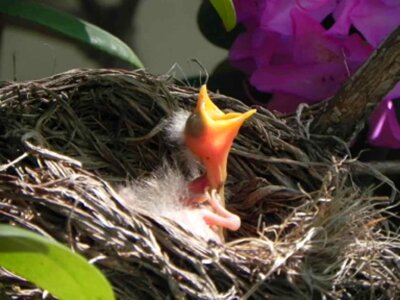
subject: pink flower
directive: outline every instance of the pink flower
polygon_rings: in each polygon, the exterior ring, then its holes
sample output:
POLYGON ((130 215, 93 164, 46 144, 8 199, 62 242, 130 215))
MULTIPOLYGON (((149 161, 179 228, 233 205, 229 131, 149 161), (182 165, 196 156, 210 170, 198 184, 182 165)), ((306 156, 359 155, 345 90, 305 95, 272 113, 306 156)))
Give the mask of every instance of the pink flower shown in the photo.
MULTIPOLYGON (((358 69, 371 53, 400 23, 400 0, 238 0, 234 0, 239 22, 245 25, 246 31, 238 36, 230 51, 229 58, 233 65, 249 74, 251 84, 259 90, 274 94, 269 104, 269 108, 284 112, 293 111, 300 102, 312 103, 333 96, 348 77, 358 69), (331 25, 323 20, 331 20, 331 25)), ((397 140, 394 136, 400 133, 400 128, 394 115, 393 94, 384 99, 370 124, 378 126, 371 132, 370 143, 380 143, 384 140, 397 140), (396 134, 392 130, 397 130, 396 134)))
POLYGON ((371 117, 369 122, 371 129, 369 138, 369 142, 373 145, 381 147, 400 149, 400 129, 399 120, 396 114, 394 102, 396 101, 400 101, 400 84, 397 85, 381 102, 378 107, 374 112, 371 117))
POLYGON ((400 1, 396 0, 345 0, 340 2, 333 15, 336 21, 334 26, 331 29, 331 33, 348 34, 351 25, 352 25, 363 34, 364 38, 374 47, 377 47, 383 40, 387 36, 400 25, 400 1))
POLYGON ((299 10, 293 9, 291 13, 293 28, 292 41, 283 42, 284 37, 275 37, 275 41, 267 50, 269 60, 265 60, 265 54, 254 58, 256 67, 250 78, 250 82, 261 91, 287 93, 308 99, 308 102, 314 102, 332 96, 346 79, 357 69, 373 50, 371 46, 363 42, 359 36, 355 35, 339 37, 327 33, 320 23, 299 10))
POLYGON ((270 0, 266 1, 265 10, 261 13, 261 21, 260 25, 262 29, 279 33, 283 35, 292 35, 293 31, 292 17, 291 16, 293 10, 295 9, 307 15, 311 18, 319 22, 320 22, 328 15, 332 12, 336 5, 336 0, 322 0, 318 1, 312 0, 270 0))
POLYGON ((263 10, 265 5, 266 0, 236 0, 234 1, 235 9, 237 14, 237 18, 238 22, 245 24, 247 26, 251 24, 253 24, 254 25, 258 23, 260 16, 259 12, 263 10))
POLYGON ((308 102, 307 99, 301 98, 297 96, 289 94, 281 93, 274 93, 273 98, 269 101, 268 105, 268 109, 272 111, 275 111, 283 113, 290 113, 296 110, 296 109, 301 103, 305 103, 308 102))

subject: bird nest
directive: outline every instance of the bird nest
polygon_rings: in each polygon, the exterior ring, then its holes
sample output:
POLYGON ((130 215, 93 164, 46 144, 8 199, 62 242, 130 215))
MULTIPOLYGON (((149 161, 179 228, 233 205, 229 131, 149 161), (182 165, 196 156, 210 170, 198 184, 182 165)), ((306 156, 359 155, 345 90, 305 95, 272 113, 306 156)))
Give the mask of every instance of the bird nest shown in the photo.
MULTIPOLYGON (((371 186, 363 186, 357 175, 359 171, 386 184, 391 183, 377 172, 354 159, 347 158, 345 145, 332 136, 311 134, 307 128, 320 108, 300 108, 295 115, 278 117, 262 108, 245 124, 235 142, 229 160, 228 196, 227 207, 242 217, 242 226, 239 231, 228 233, 225 244, 205 240, 186 231, 169 219, 128 208, 114 189, 120 184, 135 178, 144 178, 156 170, 164 160, 173 161, 177 148, 165 138, 164 129, 170 116, 179 108, 193 109, 199 90, 184 86, 165 76, 157 77, 145 73, 116 70, 75 70, 45 79, 21 83, 3 83, 0 92, 1 105, 0 170, 0 222, 14 224, 54 238, 85 256, 101 269, 110 281, 119 299, 164 299, 168 298, 229 299, 272 299, 363 298, 368 297, 385 299, 394 297, 400 293, 399 236, 391 229, 390 197, 378 197, 371 186)), ((31 284, 3 270, 0 276, 1 285, 6 294, 23 299, 40 299, 42 292, 31 284)), ((244 111, 249 108, 239 101, 222 95, 211 94, 211 98, 225 110, 244 111)))

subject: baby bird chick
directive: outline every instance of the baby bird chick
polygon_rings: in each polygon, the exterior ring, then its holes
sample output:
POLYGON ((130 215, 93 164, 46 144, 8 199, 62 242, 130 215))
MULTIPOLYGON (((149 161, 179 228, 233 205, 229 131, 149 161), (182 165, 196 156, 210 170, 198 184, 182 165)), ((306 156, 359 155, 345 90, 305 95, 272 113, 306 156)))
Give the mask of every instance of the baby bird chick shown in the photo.
POLYGON ((189 117, 186 123, 184 133, 184 142, 188 149, 198 158, 205 168, 205 172, 204 176, 206 181, 205 188, 211 195, 219 195, 218 199, 215 197, 208 197, 211 206, 219 217, 208 220, 218 227, 219 236, 223 241, 223 229, 237 230, 240 226, 240 222, 234 219, 231 214, 225 210, 224 186, 227 178, 227 163, 228 157, 233 141, 244 121, 254 114, 256 110, 250 110, 244 113, 233 112, 225 113, 218 108, 211 100, 208 95, 206 86, 204 84, 200 90, 198 101, 195 110, 189 117))
POLYGON ((209 205, 206 205, 208 199, 202 198, 208 196, 190 192, 190 184, 178 168, 169 165, 165 165, 152 173, 150 177, 145 178, 131 182, 124 187, 120 187, 118 192, 132 210, 146 213, 167 218, 172 220, 188 231, 207 240, 212 240, 216 242, 222 242, 212 225, 208 225, 208 220, 213 218, 209 205))
POLYGON ((236 230, 240 228, 240 217, 226 210, 224 203, 224 186, 227 176, 227 160, 232 143, 244 121, 256 112, 252 110, 245 113, 224 113, 214 104, 208 96, 206 86, 202 86, 200 91, 198 101, 195 110, 191 113, 184 111, 176 112, 168 125, 169 138, 180 142, 184 149, 187 164, 192 172, 192 181, 187 181, 179 169, 166 165, 156 172, 149 178, 136 181, 119 190, 119 194, 133 209, 142 210, 168 218, 172 219, 187 230, 201 237, 219 242, 224 242, 223 229, 236 230), (204 175, 198 176, 198 159, 204 170, 204 175))

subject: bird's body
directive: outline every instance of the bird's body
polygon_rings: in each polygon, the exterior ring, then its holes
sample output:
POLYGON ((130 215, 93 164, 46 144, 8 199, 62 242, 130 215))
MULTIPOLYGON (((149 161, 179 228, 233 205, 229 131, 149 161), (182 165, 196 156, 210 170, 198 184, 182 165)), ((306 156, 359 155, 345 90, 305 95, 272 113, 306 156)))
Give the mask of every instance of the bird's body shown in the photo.
POLYGON ((224 186, 227 176, 227 160, 230 148, 235 137, 244 121, 256 111, 252 110, 244 113, 224 113, 208 98, 206 86, 203 86, 200 91, 199 98, 196 108, 192 113, 185 111, 177 111, 168 122, 166 133, 169 139, 179 144, 182 150, 177 152, 176 160, 183 160, 190 175, 186 176, 176 167, 165 164, 150 177, 132 182, 119 190, 120 196, 135 210, 144 210, 150 213, 159 215, 173 220, 189 231, 208 240, 223 242, 223 229, 236 230, 240 228, 240 218, 224 208, 224 186))
POLYGON ((153 215, 161 216, 170 219, 174 221, 186 230, 207 240, 212 240, 217 242, 221 241, 216 231, 208 225, 204 219, 204 215, 210 208, 207 202, 199 203, 198 198, 200 195, 196 193, 192 193, 190 189, 190 183, 176 166, 164 165, 153 173, 150 177, 137 180, 128 183, 124 186, 119 188, 118 193, 126 202, 131 209, 135 211, 143 211, 153 215))

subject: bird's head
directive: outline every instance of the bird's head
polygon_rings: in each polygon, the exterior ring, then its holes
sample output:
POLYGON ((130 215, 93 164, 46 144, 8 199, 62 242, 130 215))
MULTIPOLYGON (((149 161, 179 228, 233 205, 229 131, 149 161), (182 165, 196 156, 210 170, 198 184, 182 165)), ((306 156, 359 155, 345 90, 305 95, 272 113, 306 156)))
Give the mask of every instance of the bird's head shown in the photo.
POLYGON ((185 143, 192 153, 200 159, 206 170, 206 176, 209 188, 214 189, 218 191, 223 188, 225 182, 227 177, 227 163, 228 155, 234 139, 237 135, 240 128, 246 119, 247 119, 256 112, 255 108, 244 113, 233 112, 225 113, 218 108, 211 100, 208 95, 206 86, 204 84, 200 90, 197 104, 195 109, 186 122, 184 136, 185 143))

